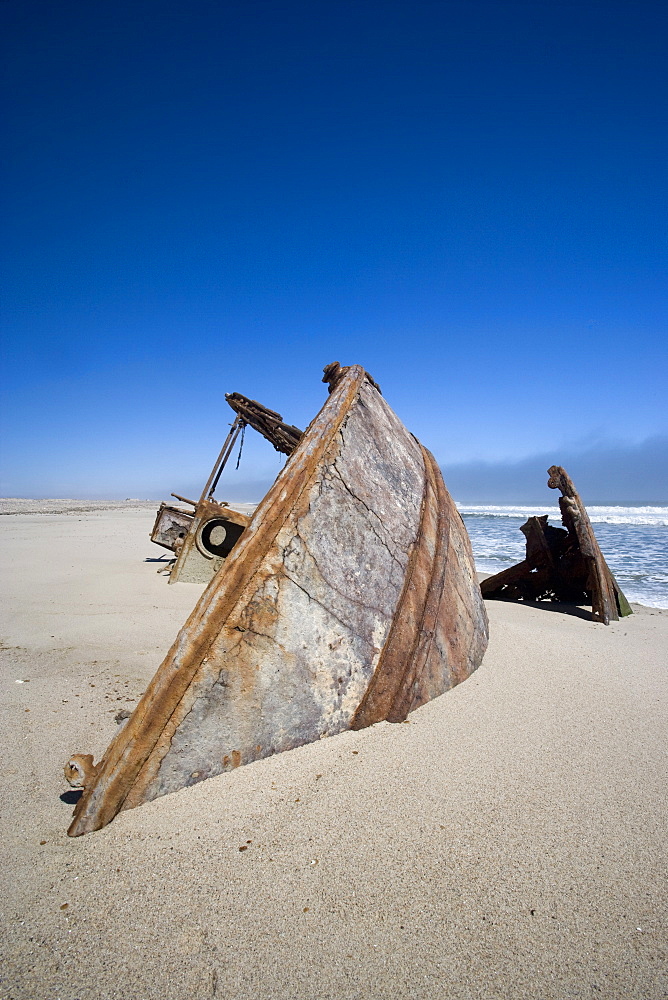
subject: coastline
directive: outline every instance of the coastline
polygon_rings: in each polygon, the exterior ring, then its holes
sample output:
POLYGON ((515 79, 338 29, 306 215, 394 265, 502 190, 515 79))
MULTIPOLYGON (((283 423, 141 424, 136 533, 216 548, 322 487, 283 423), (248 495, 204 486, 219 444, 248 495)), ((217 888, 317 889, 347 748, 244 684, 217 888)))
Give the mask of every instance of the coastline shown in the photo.
POLYGON ((5 793, 0 825, 9 860, 2 869, 3 994, 10 998, 182 998, 194 996, 317 998, 364 997, 627 997, 650 1000, 668 992, 665 963, 667 798, 664 785, 668 727, 668 612, 634 605, 634 616, 606 627, 585 620, 576 609, 487 602, 492 637, 483 664, 465 683, 413 713, 405 725, 383 723, 264 760, 121 814, 108 828, 73 841, 65 835, 73 807, 62 801, 64 761, 74 751, 102 753, 115 733, 118 709, 132 708, 204 587, 193 584, 170 585, 157 572, 162 552, 148 540, 156 503, 126 500, 117 506, 3 517, 2 729, 5 793))
POLYGON ((155 509, 159 506, 160 501, 136 499, 116 500, 88 500, 49 498, 0 498, 0 515, 41 514, 62 514, 89 513, 97 511, 155 509))

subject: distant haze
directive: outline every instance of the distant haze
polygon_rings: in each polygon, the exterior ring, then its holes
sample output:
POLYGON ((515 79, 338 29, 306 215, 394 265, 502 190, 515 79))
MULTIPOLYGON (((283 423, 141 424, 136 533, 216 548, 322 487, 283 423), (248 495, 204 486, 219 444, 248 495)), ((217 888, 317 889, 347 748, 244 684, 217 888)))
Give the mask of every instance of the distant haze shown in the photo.
POLYGON ((668 503, 668 437, 657 436, 636 445, 620 444, 599 445, 587 450, 573 451, 556 448, 549 452, 514 461, 494 462, 470 462, 443 466, 443 474, 449 490, 456 500, 471 503, 524 503, 547 500, 555 494, 547 487, 547 469, 552 465, 562 465, 569 474, 585 503, 592 504, 632 504, 647 505, 668 503))
MULTIPOLYGON (((556 494, 547 487, 547 469, 554 464, 564 465, 586 504, 668 505, 668 437, 657 436, 638 444, 599 444, 589 449, 555 448, 551 451, 517 460, 499 461, 477 461, 441 465, 446 485, 455 500, 465 503, 537 503, 556 504, 556 494)), ((172 490, 195 501, 199 496, 210 468, 203 465, 201 477, 186 481, 180 474, 177 461, 174 468, 141 481, 136 476, 119 491, 117 485, 101 492, 80 487, 55 494, 41 490, 35 478, 20 492, 3 491, 3 495, 36 497, 55 496, 88 499, 122 499, 129 498, 169 500, 172 490)), ((217 494, 219 498, 231 501, 259 502, 271 486, 279 469, 276 461, 274 475, 266 475, 266 465, 258 466, 254 461, 249 469, 235 470, 233 462, 224 472, 217 494)))

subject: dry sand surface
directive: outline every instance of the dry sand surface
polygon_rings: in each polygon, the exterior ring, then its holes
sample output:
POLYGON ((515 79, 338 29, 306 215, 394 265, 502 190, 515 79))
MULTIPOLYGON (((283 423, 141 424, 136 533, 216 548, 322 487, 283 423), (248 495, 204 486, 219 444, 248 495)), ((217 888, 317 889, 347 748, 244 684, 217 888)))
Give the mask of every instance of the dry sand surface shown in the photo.
POLYGON ((469 681, 411 715, 409 724, 381 724, 265 760, 122 814, 105 830, 73 840, 65 835, 73 807, 64 801, 63 765, 72 751, 102 753, 117 729, 116 712, 134 705, 203 588, 186 584, 171 586, 156 571, 160 551, 147 540, 154 511, 121 505, 115 509, 2 517, 2 760, 2 996, 8 998, 110 998, 305 998, 643 998, 666 997, 668 664, 668 613, 648 608, 608 628, 558 610, 489 602, 491 641, 483 665, 469 681))

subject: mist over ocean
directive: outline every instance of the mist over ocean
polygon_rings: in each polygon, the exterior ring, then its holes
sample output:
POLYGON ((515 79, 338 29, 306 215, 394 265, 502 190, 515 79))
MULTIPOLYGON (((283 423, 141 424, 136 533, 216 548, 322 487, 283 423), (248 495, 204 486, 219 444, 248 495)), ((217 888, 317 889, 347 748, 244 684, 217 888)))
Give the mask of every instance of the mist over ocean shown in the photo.
MULTIPOLYGON (((605 559, 629 601, 657 608, 668 608, 668 505, 654 506, 588 506, 587 510, 605 559)), ((478 572, 494 574, 520 561, 525 556, 525 539, 519 528, 529 516, 548 514, 550 525, 561 527, 560 511, 551 505, 482 505, 457 503, 471 539, 478 572)))

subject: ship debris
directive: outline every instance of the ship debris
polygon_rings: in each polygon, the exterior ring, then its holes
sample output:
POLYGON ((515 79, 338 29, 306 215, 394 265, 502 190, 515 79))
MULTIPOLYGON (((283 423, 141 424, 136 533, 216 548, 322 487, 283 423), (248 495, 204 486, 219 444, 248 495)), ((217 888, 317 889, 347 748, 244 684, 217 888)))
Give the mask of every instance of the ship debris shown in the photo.
POLYGON ((168 503, 161 503, 150 537, 153 542, 175 553, 175 559, 170 567, 169 583, 184 582, 206 583, 215 575, 250 522, 249 514, 231 507, 228 502, 216 500, 214 495, 222 474, 240 435, 242 444, 246 427, 250 426, 264 436, 278 451, 289 457, 301 439, 302 430, 284 422, 280 414, 238 393, 232 393, 225 396, 236 416, 198 502, 172 493, 176 499, 191 506, 194 510, 186 510, 168 503))
POLYGON ((480 586, 485 599, 501 599, 517 601, 552 601, 570 604, 592 604, 592 620, 606 624, 633 613, 629 604, 611 572, 601 552, 585 507, 570 478, 562 467, 554 465, 548 471, 550 488, 560 490, 562 495, 559 499, 563 528, 557 528, 548 524, 548 515, 530 517, 520 529, 526 537, 526 557, 520 563, 484 580, 480 586))

